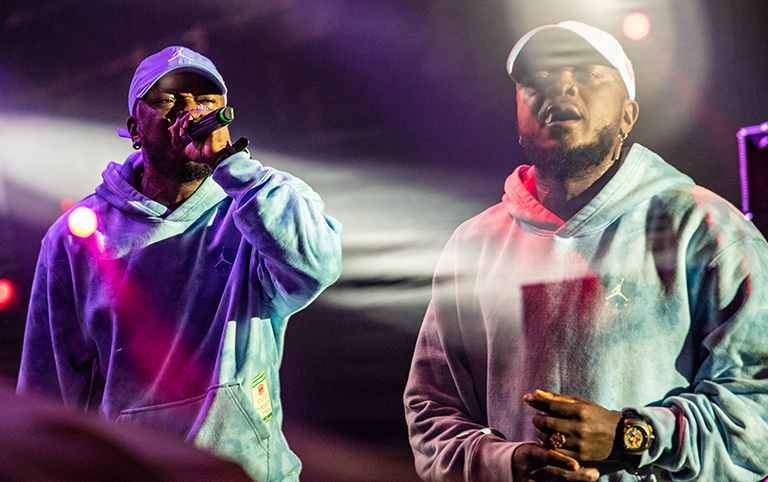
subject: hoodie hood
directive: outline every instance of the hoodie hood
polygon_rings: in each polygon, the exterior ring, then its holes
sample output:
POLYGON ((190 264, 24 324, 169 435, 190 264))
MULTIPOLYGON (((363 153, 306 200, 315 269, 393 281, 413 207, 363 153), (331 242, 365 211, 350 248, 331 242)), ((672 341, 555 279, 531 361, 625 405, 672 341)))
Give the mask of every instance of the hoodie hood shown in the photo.
POLYGON ((143 159, 141 151, 131 154, 122 165, 112 161, 102 173, 103 182, 96 189, 96 195, 114 207, 133 217, 141 218, 150 222, 173 221, 187 221, 197 219, 200 213, 214 206, 226 197, 226 193, 210 176, 206 179, 190 198, 174 211, 138 192, 134 186, 136 179, 136 173, 142 167, 143 159))
POLYGON ((648 200, 660 192, 676 184, 695 185, 691 178, 683 174, 667 163, 656 154, 636 142, 630 150, 621 166, 614 176, 593 199, 571 218, 564 222, 548 210, 536 199, 527 186, 531 183, 534 169, 527 165, 520 166, 507 178, 502 202, 509 214, 519 223, 534 231, 547 232, 563 237, 572 237, 586 235, 602 229, 639 204, 648 200))

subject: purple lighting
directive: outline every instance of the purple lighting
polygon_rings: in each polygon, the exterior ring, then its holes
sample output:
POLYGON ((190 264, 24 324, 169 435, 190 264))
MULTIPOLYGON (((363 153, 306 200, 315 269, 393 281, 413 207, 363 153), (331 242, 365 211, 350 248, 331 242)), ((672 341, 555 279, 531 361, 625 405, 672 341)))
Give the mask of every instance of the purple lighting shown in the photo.
MULTIPOLYGON (((750 195, 750 186, 763 185, 768 167, 763 159, 764 155, 758 154, 768 146, 768 122, 757 125, 743 127, 737 131, 739 158, 739 167, 742 204, 741 209, 746 219, 753 220, 754 216, 750 195)), ((764 203, 758 197, 758 211, 762 210, 764 203)), ((758 221, 761 216, 758 212, 758 221)))

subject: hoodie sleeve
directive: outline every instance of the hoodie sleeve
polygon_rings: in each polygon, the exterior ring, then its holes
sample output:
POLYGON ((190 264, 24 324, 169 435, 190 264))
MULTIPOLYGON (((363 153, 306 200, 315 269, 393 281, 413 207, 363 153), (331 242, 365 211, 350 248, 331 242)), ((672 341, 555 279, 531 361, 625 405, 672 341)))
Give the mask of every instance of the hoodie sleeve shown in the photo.
POLYGON ((301 180, 288 174, 262 165, 259 161, 250 159, 246 153, 237 153, 224 160, 214 171, 213 178, 236 203, 234 218, 236 226, 255 251, 259 281, 277 312, 283 316, 295 312, 308 304, 325 288, 337 280, 341 272, 341 224, 330 216, 324 214, 324 204, 319 195, 301 180))
POLYGON ((760 480, 768 474, 768 340, 768 247, 762 237, 755 235, 729 245, 718 251, 707 266, 699 290, 692 307, 693 323, 702 327, 700 340, 702 361, 690 390, 665 399, 659 407, 645 407, 637 411, 651 419, 657 431, 658 441, 644 457, 640 465, 652 465, 670 472, 674 480, 760 480))
MULTIPOLYGON (((71 407, 86 404, 89 400, 96 357, 96 351, 79 322, 71 285, 57 275, 52 265, 54 258, 50 253, 46 237, 43 242, 35 273, 26 323, 17 392, 58 400, 71 407)), ((68 259, 65 255, 58 258, 62 263, 68 259)))
POLYGON ((520 444, 505 440, 499 432, 487 426, 483 401, 478 398, 487 392, 483 377, 474 375, 464 345, 470 335, 463 333, 459 325, 460 318, 469 314, 462 313, 456 298, 461 277, 457 273, 454 254, 458 251, 454 235, 441 257, 433 284, 433 298, 429 306, 417 340, 409 376, 404 393, 405 414, 417 472, 425 481, 508 482, 512 480, 512 454, 520 444))

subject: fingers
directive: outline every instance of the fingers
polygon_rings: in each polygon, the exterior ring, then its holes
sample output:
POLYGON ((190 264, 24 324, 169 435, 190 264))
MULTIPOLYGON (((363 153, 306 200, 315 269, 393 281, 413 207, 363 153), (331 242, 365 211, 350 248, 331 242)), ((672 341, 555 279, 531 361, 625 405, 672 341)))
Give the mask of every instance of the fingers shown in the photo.
POLYGON ((180 114, 172 124, 169 129, 173 138, 180 141, 181 135, 187 133, 190 126, 193 122, 206 115, 209 111, 201 110, 195 110, 189 111, 180 114))
POLYGON ((586 402, 582 398, 575 397, 561 394, 542 391, 537 389, 535 392, 524 395, 524 400, 530 404, 534 403, 545 404, 555 403, 568 404, 575 404, 579 402, 586 402))
POLYGON ((593 402, 579 398, 537 390, 533 393, 525 395, 524 399, 527 404, 540 411, 532 416, 531 420, 536 430, 536 435, 543 445, 554 449, 558 452, 583 461, 595 461, 607 459, 613 449, 616 428, 621 418, 621 413, 608 410, 593 402), (550 438, 557 434, 557 439, 550 438))
POLYGON ((548 413, 538 412, 532 418, 532 424, 538 429, 542 431, 551 433, 556 432, 571 432, 573 428, 573 423, 566 419, 548 416, 548 413))
POLYGON ((551 440, 552 440, 553 432, 543 432, 537 429, 536 434, 542 445, 542 446, 556 453, 575 460, 578 459, 579 454, 576 450, 579 448, 571 442, 572 437, 565 436, 565 441, 561 446, 553 447, 551 440))
POLYGON ((525 473, 528 473, 535 469, 547 466, 557 467, 571 471, 578 470, 580 467, 579 462, 575 459, 553 451, 535 443, 524 443, 515 450, 513 457, 513 465, 525 473))
POLYGON ((545 392, 537 389, 534 394, 527 394, 523 397, 525 402, 533 408, 546 412, 551 415, 555 415, 561 418, 576 418, 581 414, 584 404, 589 402, 579 398, 545 392))
POLYGON ((582 400, 577 397, 570 396, 556 393, 548 392, 541 390, 537 389, 535 392, 535 396, 540 398, 571 403, 573 403, 582 400))
POLYGON ((181 139, 181 135, 182 127, 186 127, 186 119, 189 113, 187 112, 173 120, 169 120, 170 124, 167 129, 171 137, 171 143, 174 148, 178 148, 183 149, 186 145, 181 139))
POLYGON ((558 467, 546 466, 530 472, 528 480, 537 482, 541 481, 562 480, 582 482, 593 482, 597 480, 600 475, 598 470, 593 468, 583 468, 573 471, 568 470, 558 467))
POLYGON ((226 148, 231 141, 227 125, 214 130, 204 141, 195 141, 191 142, 184 147, 184 151, 186 156, 193 161, 205 163, 215 167, 214 163, 218 158, 221 151, 226 148))
POLYGON ((173 123, 169 126, 168 130, 171 136, 171 143, 173 147, 184 152, 184 155, 192 161, 211 164, 218 158, 218 153, 225 148, 230 141, 229 131, 227 126, 223 126, 218 128, 212 132, 203 140, 194 140, 188 143, 184 142, 181 137, 183 133, 187 133, 191 123, 210 113, 210 111, 202 110, 195 110, 185 112, 177 117, 173 123))
POLYGON ((543 461, 544 465, 561 468, 570 471, 576 471, 581 468, 577 460, 561 453, 541 447, 544 452, 543 461))
POLYGON ((539 468, 532 470, 529 474, 530 480, 539 481, 549 481, 553 479, 559 480, 580 481, 594 481, 598 479, 600 474, 596 469, 592 468, 581 467, 577 460, 564 454, 547 449, 543 447, 539 447, 540 452, 537 453, 538 458, 537 464, 539 468))
MULTIPOLYGON (((550 442, 551 438, 554 433, 563 433, 555 430, 554 432, 550 431, 548 432, 537 429, 536 434, 537 438, 546 446, 551 446, 550 442)), ((565 441, 562 445, 562 447, 566 447, 569 445, 569 441, 567 437, 565 441)))

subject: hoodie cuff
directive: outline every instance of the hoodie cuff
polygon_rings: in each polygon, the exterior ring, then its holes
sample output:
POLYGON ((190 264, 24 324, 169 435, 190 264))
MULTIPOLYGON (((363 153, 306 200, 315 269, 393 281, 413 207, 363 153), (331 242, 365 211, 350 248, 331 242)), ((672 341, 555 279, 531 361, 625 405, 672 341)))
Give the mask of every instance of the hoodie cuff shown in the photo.
POLYGON ((240 152, 244 152, 250 156, 250 152, 248 151, 247 147, 249 143, 248 139, 244 137, 240 137, 234 144, 227 143, 227 146, 219 152, 217 159, 214 164, 214 168, 218 166, 222 161, 235 154, 240 152))
POLYGON ((238 152, 226 158, 214 169, 212 177, 215 182, 226 192, 228 196, 239 201, 248 191, 264 182, 273 171, 272 169, 264 166, 257 160, 251 159, 247 153, 243 152, 238 152))
POLYGON ((479 438, 472 448, 466 468, 465 480, 472 482, 507 482, 512 481, 513 473, 512 468, 514 451, 523 443, 511 442, 492 434, 488 434, 479 438))
POLYGON ((669 470, 675 466, 675 462, 679 457, 680 446, 679 445, 678 425, 676 413, 672 409, 663 407, 645 407, 641 408, 632 408, 639 413, 648 418, 653 426, 655 437, 654 441, 650 448, 641 456, 640 467, 652 465, 669 470))

